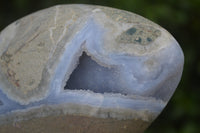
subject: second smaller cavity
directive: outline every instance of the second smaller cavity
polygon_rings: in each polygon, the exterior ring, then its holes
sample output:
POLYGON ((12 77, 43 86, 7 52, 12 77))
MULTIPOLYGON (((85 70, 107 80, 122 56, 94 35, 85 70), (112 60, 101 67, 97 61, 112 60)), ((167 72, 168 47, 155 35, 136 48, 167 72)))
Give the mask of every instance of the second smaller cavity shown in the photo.
POLYGON ((123 32, 119 37, 118 35, 117 41, 121 43, 130 43, 143 45, 147 45, 154 41, 155 39, 161 35, 161 32, 157 29, 155 29, 155 28, 151 26, 146 26, 138 25, 133 27, 132 27, 123 32))

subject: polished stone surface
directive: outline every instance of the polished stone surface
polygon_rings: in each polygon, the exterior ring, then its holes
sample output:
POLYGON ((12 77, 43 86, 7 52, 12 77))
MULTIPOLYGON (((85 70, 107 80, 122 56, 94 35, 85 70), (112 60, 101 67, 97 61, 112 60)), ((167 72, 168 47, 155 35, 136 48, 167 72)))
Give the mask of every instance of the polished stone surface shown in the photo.
MULTIPOLYGON (((180 80, 183 68, 184 56, 180 47, 176 40, 164 29, 158 25, 136 14, 125 11, 107 7, 87 5, 60 5, 36 12, 16 21, 4 29, 0 34, 0 130, 12 132, 13 122, 21 125, 26 120, 28 124, 36 126, 45 119, 52 119, 51 116, 59 117, 62 116, 68 121, 76 119, 86 119, 86 121, 96 121, 97 125, 101 125, 98 121, 115 121, 119 125, 127 127, 127 132, 135 131, 137 133, 142 132, 160 113, 166 105, 176 88, 180 80), (134 128, 130 127, 133 122, 134 128), (143 125, 141 128, 136 125, 143 125)), ((103 125, 106 130, 100 132, 111 132, 113 127, 108 125, 103 125)), ((66 130, 73 125, 67 124, 66 130)), ((58 124, 62 122, 58 117, 58 124)), ((97 131, 92 128, 96 127, 91 127, 91 131, 97 131)), ((74 128, 74 132, 78 132, 77 129, 74 128)), ((81 131, 87 130, 81 127, 81 131)), ((125 131, 117 130, 121 132, 125 131)))

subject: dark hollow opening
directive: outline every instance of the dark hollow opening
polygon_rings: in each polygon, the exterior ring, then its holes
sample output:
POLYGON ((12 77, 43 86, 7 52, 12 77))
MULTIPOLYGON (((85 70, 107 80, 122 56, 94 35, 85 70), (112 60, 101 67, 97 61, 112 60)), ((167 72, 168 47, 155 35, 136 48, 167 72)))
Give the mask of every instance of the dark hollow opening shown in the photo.
POLYGON ((71 90, 88 90, 92 91, 96 93, 117 93, 126 94, 121 90, 123 90, 122 86, 120 82, 120 76, 118 71, 116 70, 118 69, 104 67, 98 64, 93 60, 92 60, 90 56, 88 56, 84 51, 81 57, 80 57, 78 66, 76 68, 72 73, 64 88, 66 91, 66 89, 71 90))

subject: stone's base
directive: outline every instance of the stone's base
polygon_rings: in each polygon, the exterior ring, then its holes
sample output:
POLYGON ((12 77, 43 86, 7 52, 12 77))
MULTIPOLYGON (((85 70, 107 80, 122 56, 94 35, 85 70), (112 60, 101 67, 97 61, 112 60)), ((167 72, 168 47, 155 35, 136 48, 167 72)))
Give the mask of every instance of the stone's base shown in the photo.
POLYGON ((158 113, 145 110, 136 110, 125 108, 102 108, 94 106, 76 104, 66 103, 65 104, 53 105, 46 105, 24 109, 16 111, 12 111, 6 114, 0 115, 0 133, 142 133, 155 118, 158 114, 158 113))
POLYGON ((109 118, 106 119, 102 118, 98 118, 82 116, 64 115, 61 115, 57 116, 50 116, 46 117, 36 118, 30 120, 11 123, 4 125, 0 125, 0 133, 142 133, 147 128, 150 123, 142 120, 120 120, 109 118))

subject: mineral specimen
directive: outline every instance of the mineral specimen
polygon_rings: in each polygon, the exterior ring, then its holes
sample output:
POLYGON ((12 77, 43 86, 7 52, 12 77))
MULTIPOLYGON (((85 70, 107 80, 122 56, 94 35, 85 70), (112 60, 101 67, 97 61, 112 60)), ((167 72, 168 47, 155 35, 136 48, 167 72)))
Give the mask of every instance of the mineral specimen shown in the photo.
POLYGON ((158 25, 136 14, 120 10, 107 7, 87 5, 60 5, 39 11, 16 21, 3 30, 0 34, 0 133, 25 133, 29 132, 40 133, 85 133, 141 133, 159 114, 166 105, 176 88, 180 80, 183 67, 184 57, 181 48, 175 39, 164 29, 158 25))

